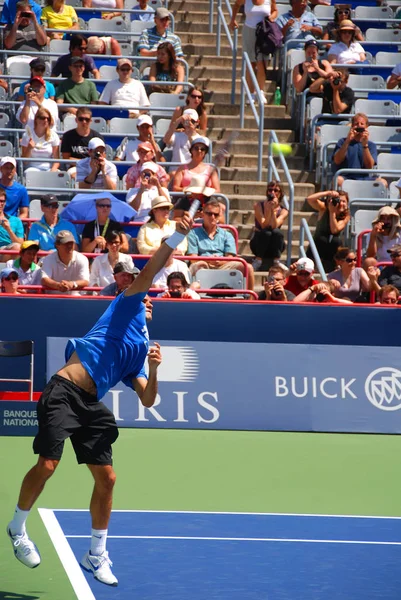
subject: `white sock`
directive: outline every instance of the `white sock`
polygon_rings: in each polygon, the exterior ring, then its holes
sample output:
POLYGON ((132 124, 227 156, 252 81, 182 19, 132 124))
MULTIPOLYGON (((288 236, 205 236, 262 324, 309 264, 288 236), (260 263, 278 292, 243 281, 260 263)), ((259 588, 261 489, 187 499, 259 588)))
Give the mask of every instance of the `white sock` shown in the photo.
POLYGON ((30 512, 29 510, 27 511, 21 510, 17 504, 15 511, 13 519, 9 525, 10 530, 12 535, 23 535, 26 531, 25 524, 27 519, 30 512))
POLYGON ((92 537, 91 538, 91 544, 90 553, 97 556, 102 555, 106 548, 106 543, 108 530, 102 530, 92 529, 91 532, 92 537))

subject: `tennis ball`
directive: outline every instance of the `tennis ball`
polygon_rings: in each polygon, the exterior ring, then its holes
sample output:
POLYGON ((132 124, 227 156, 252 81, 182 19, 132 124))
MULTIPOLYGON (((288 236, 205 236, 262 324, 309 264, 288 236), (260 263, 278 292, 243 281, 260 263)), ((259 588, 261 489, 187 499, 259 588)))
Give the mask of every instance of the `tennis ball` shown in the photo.
POLYGON ((292 154, 293 150, 291 144, 285 143, 272 143, 271 147, 273 155, 277 155, 281 152, 284 156, 289 156, 292 154))

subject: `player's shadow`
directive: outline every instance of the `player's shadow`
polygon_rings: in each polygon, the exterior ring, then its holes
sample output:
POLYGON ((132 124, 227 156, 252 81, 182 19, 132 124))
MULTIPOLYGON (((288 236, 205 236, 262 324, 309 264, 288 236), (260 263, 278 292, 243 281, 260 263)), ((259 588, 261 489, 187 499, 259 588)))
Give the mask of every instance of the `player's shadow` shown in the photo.
POLYGON ((3 591, 0 590, 0 600, 40 600, 40 596, 28 594, 23 594, 11 592, 3 591))

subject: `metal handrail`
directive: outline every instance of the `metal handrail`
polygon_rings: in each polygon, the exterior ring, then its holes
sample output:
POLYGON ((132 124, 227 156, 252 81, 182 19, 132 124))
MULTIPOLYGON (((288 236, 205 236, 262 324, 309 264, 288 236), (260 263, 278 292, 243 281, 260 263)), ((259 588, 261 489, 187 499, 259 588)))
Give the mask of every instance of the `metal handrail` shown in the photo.
POLYGON ((305 234, 308 241, 310 246, 309 246, 313 256, 315 264, 323 281, 327 281, 327 276, 324 269, 312 235, 307 221, 303 218, 301 221, 300 230, 300 246, 299 250, 302 257, 307 257, 306 252, 304 247, 305 241, 305 234))
MULTIPOLYGON (((231 80, 232 78, 231 87, 231 103, 235 104, 236 69, 237 65, 238 34, 237 28, 235 28, 232 36, 223 11, 222 8, 222 0, 218 0, 217 13, 217 24, 216 47, 216 52, 217 56, 220 56, 221 44, 221 25, 223 25, 224 31, 227 37, 232 53, 232 65, 231 72, 232 70, 231 80)), ((223 0, 226 8, 230 17, 232 16, 232 11, 229 0, 223 0)))
POLYGON ((264 124, 264 98, 259 86, 250 60, 248 55, 245 51, 243 54, 241 74, 241 86, 240 109, 240 129, 244 128, 245 110, 245 94, 246 94, 252 110, 258 129, 258 151, 257 174, 257 180, 261 182, 262 176, 263 146, 264 124), (259 116, 257 113, 249 87, 246 78, 246 71, 248 71, 255 89, 259 108, 259 116))
MULTIPOLYGON (((289 187, 289 202, 285 196, 284 199, 284 204, 289 213, 288 218, 287 243, 287 265, 291 265, 292 250, 293 228, 294 200, 295 193, 294 188, 294 184, 284 156, 278 146, 278 151, 277 156, 279 159, 289 187)), ((272 143, 279 144, 278 138, 275 131, 270 131, 268 143, 269 144, 267 170, 268 168, 267 180, 268 182, 272 180, 272 173, 276 181, 281 181, 279 173, 274 161, 274 155, 272 151, 272 143)))

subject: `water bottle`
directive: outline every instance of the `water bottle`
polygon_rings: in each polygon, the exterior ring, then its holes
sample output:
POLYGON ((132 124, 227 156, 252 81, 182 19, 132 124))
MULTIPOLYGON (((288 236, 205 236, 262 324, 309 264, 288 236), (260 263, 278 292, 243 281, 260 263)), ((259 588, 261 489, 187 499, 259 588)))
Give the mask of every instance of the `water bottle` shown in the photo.
POLYGON ((274 105, 278 106, 281 105, 281 91, 279 87, 277 85, 274 95, 274 105))

